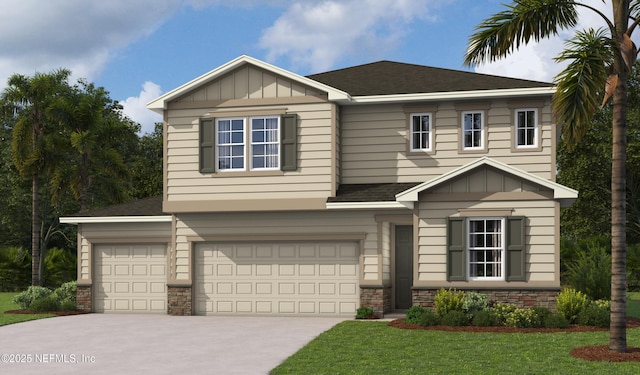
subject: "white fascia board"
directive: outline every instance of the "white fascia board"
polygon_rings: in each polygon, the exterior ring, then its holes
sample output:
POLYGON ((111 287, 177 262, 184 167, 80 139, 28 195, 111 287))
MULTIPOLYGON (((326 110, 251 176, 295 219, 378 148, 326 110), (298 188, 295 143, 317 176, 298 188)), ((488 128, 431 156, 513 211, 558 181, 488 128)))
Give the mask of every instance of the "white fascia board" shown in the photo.
POLYGON ((60 223, 71 224, 98 223, 143 223, 166 222, 172 222, 172 216, 168 215, 164 215, 160 216, 122 216, 88 217, 60 217, 60 223))
POLYGON ((227 73, 244 64, 248 63, 276 74, 290 79, 311 87, 320 91, 327 92, 329 101, 350 102, 352 98, 345 92, 311 79, 299 75, 278 67, 246 55, 243 55, 223 65, 174 89, 148 103, 147 108, 161 114, 167 107, 168 102, 227 73))
POLYGON ((412 202, 408 205, 403 202, 384 202, 332 202, 326 203, 327 209, 408 209, 406 208, 413 209, 413 204, 412 202))
POLYGON ((500 170, 536 184, 546 187, 554 192, 554 199, 567 203, 578 198, 578 191, 565 186, 511 166, 497 161, 487 157, 483 157, 461 167, 448 172, 438 177, 400 193, 396 195, 397 202, 417 202, 419 193, 459 176, 482 165, 488 165, 500 170))
POLYGON ((365 96, 353 97, 350 104, 371 104, 380 103, 403 102, 433 101, 438 100, 485 99, 507 97, 516 97, 547 96, 553 95, 556 90, 556 87, 541 87, 537 88, 503 89, 489 90, 462 91, 446 92, 425 93, 407 94, 365 96))

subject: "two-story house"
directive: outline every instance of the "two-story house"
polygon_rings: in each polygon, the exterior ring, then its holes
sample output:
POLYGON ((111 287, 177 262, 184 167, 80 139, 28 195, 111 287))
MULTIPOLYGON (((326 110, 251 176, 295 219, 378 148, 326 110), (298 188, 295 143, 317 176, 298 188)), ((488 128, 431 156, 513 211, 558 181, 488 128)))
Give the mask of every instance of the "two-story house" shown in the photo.
POLYGON ((176 315, 215 314, 354 315, 359 306, 372 306, 378 314, 406 309, 415 304, 430 305, 438 288, 481 291, 496 301, 509 301, 524 306, 551 306, 560 287, 559 257, 560 207, 571 204, 578 192, 555 183, 556 128, 551 109, 552 84, 386 61, 382 61, 304 77, 247 56, 242 56, 148 103, 148 108, 164 115, 164 196, 111 207, 62 220, 78 225, 78 301, 80 308, 97 312, 156 312, 176 315))

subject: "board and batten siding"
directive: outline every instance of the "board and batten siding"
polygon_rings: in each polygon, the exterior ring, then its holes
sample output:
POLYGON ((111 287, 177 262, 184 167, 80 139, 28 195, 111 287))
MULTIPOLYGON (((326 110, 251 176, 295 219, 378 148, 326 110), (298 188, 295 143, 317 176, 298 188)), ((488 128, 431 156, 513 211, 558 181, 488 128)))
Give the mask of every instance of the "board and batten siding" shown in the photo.
MULTIPOLYGON (((198 141, 199 135, 199 119, 207 115, 214 108, 192 109, 173 109, 169 111, 166 147, 166 201, 259 199, 314 198, 326 198, 332 194, 334 177, 332 150, 333 135, 332 124, 333 104, 325 102, 304 104, 286 105, 287 112, 298 114, 298 167, 296 171, 278 172, 258 172, 253 176, 248 172, 199 173, 198 141)), ((259 114, 254 107, 252 113, 259 114)), ((263 108, 268 111, 268 106, 263 108)))
POLYGON ((171 230, 171 223, 84 223, 78 225, 78 240, 79 246, 78 261, 79 265, 78 270, 78 282, 87 282, 92 280, 93 267, 92 262, 92 246, 96 244, 105 243, 119 243, 123 244, 136 243, 165 243, 170 246, 171 230))
MULTIPOLYGON (((379 105, 345 106, 341 112, 341 182, 345 184, 372 183, 413 182, 428 181, 445 173, 479 158, 485 156, 550 180, 555 180, 555 133, 549 100, 542 102, 538 113, 540 128, 540 149, 513 151, 514 108, 519 108, 518 104, 504 100, 492 100, 477 105, 479 109, 485 108, 486 148, 481 152, 473 152, 461 151, 460 118, 461 108, 472 109, 473 105, 450 102, 437 103, 437 110, 433 111, 433 153, 407 153, 407 114, 412 110, 402 105, 379 105)), ((528 108, 527 104, 523 103, 522 108, 528 108)), ((427 106, 434 107, 432 102, 427 106)))
POLYGON ((180 214, 176 216, 176 238, 175 253, 171 255, 175 260, 175 268, 170 270, 170 279, 183 282, 191 280, 192 244, 199 242, 221 242, 272 241, 281 242, 285 241, 302 242, 335 241, 361 241, 360 256, 360 281, 372 284, 379 283, 381 278, 381 267, 379 261, 381 253, 378 232, 378 225, 372 212, 325 212, 271 212, 203 214, 180 214))

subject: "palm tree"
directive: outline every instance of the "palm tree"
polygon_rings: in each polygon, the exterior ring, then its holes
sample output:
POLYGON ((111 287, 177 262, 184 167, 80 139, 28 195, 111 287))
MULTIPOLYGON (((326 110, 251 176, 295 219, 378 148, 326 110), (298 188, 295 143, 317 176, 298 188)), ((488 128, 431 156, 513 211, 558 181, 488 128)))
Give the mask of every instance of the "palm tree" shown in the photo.
POLYGON ((0 100, 16 119, 13 129, 12 142, 12 153, 14 164, 22 175, 31 177, 32 185, 32 234, 31 239, 32 249, 32 285, 42 285, 41 239, 41 225, 39 205, 40 175, 53 160, 46 157, 43 148, 45 136, 45 130, 53 124, 50 114, 51 105, 55 98, 63 94, 68 87, 67 81, 71 71, 60 69, 48 74, 37 73, 32 77, 16 74, 9 77, 8 86, 1 95, 0 100))
POLYGON ((612 20, 597 9, 583 2, 568 0, 516 0, 503 11, 490 17, 477 26, 476 31, 470 38, 464 64, 473 65, 501 58, 530 41, 557 35, 559 30, 572 28, 577 25, 579 7, 594 12, 603 19, 608 27, 602 29, 578 31, 573 39, 566 44, 565 49, 555 60, 569 62, 568 66, 553 79, 557 89, 553 97, 554 114, 565 142, 569 145, 575 144, 588 129, 592 116, 613 97, 612 143, 612 207, 611 232, 612 254, 612 298, 611 302, 610 351, 626 352, 626 142, 627 83, 637 52, 630 38, 639 21, 640 0, 612 0, 613 16, 612 20))

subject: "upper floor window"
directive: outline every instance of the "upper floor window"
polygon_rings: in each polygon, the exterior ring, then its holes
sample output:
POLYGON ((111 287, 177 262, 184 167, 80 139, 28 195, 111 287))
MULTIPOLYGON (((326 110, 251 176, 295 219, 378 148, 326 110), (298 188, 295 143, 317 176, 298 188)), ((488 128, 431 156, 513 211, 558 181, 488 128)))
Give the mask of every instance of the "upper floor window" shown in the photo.
POLYGON ((432 147, 432 141, 433 137, 432 126, 431 113, 412 113, 410 116, 410 151, 431 151, 432 147))
POLYGON ((200 134, 199 138, 200 148, 200 173, 206 173, 237 171, 269 171, 274 170, 291 171, 297 169, 297 116, 293 114, 285 114, 278 116, 228 117, 214 118, 205 118, 200 121, 200 134))
POLYGON ((515 112, 515 144, 516 148, 531 148, 538 147, 538 128, 537 109, 517 109, 515 112))
POLYGON ((467 111, 462 113, 462 150, 479 150, 484 148, 484 119, 483 112, 479 111, 467 111))

